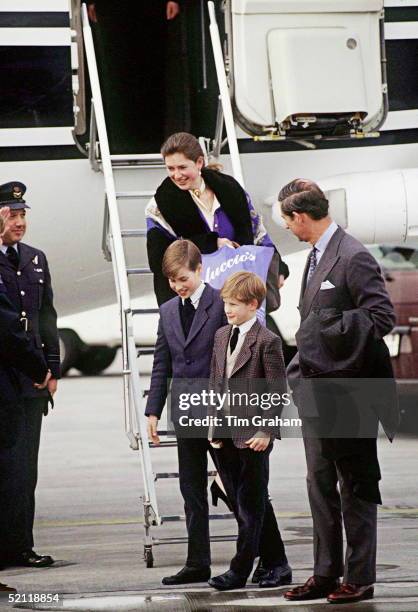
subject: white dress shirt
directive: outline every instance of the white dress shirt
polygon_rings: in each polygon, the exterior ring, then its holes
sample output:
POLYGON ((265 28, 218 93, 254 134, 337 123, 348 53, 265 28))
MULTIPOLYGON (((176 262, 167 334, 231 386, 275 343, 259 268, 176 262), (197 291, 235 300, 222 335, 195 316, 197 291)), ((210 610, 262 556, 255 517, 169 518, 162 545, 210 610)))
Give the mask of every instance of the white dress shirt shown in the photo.
POLYGON ((238 326, 234 325, 232 331, 231 336, 234 330, 237 326, 239 328, 239 332, 237 344, 231 356, 230 345, 228 341, 226 369, 226 375, 229 380, 235 365, 237 357, 238 356, 244 342, 246 336, 248 332, 257 320, 256 315, 254 317, 238 326))
POLYGON ((15 249, 17 253, 19 253, 17 243, 16 243, 12 245, 8 245, 2 244, 0 247, 1 252, 7 256, 7 250, 9 247, 10 246, 15 249))
MULTIPOLYGON (((202 281, 198 288, 195 291, 190 297, 192 304, 195 309, 195 311, 198 307, 200 300, 201 297, 205 288, 205 283, 202 281)), ((182 302, 183 306, 185 302, 185 298, 181 298, 182 302)))
MULTIPOLYGON (((210 210, 205 206, 200 197, 197 196, 194 192, 194 190, 189 190, 190 195, 204 217, 210 230, 213 231, 215 222, 215 211, 220 208, 220 204, 215 194, 212 206, 210 210)), ((206 186, 202 178, 200 191, 201 193, 205 190, 206 186)))
POLYGON ((318 265, 322 256, 332 237, 337 230, 338 226, 333 220, 331 223, 318 240, 314 246, 317 250, 316 255, 317 266, 318 265))

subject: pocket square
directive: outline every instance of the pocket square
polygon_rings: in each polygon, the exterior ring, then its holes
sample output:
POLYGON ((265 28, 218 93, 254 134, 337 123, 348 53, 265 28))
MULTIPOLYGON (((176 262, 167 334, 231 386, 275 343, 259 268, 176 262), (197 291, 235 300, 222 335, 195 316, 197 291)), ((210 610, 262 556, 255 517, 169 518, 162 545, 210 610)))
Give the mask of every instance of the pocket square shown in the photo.
POLYGON ((326 280, 327 281, 322 282, 320 288, 320 290, 324 290, 331 289, 335 288, 335 287, 330 281, 326 280))

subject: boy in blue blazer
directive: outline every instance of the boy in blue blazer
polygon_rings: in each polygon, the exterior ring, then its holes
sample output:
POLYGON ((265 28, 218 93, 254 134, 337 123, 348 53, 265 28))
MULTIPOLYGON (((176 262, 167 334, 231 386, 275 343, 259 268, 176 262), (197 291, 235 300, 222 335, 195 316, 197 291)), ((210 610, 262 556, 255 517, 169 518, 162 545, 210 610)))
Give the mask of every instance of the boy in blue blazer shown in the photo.
MULTIPOLYGON (((157 424, 163 410, 167 396, 169 379, 208 379, 215 332, 226 323, 224 305, 219 292, 201 280, 202 260, 200 250, 189 240, 177 240, 168 247, 162 262, 163 273, 169 280, 170 286, 177 296, 161 305, 157 340, 154 357, 150 389, 145 413, 148 418, 148 431, 150 440, 158 445, 157 424)), ((185 505, 186 523, 188 534, 188 552, 185 566, 177 574, 163 578, 163 584, 169 585, 207 581, 210 577, 210 550, 207 487, 207 452, 210 448, 207 437, 184 437, 180 435, 178 439, 179 482, 185 505)))

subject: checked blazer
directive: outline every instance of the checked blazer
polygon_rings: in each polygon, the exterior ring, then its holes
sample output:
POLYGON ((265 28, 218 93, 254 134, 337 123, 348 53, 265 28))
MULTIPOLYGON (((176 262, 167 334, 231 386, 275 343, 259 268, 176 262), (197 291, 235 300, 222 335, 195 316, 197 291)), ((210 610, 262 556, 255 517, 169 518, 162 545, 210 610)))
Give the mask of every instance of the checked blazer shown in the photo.
MULTIPOLYGON (((286 393, 285 369, 280 338, 256 321, 247 333, 230 377, 226 382, 226 369, 227 351, 233 325, 228 325, 221 328, 215 334, 214 346, 211 363, 210 384, 210 389, 220 393, 225 393, 227 385, 230 393, 246 393, 248 397, 253 397, 256 393, 260 399, 262 394, 281 394, 286 393)), ((280 416, 282 409, 281 405, 272 406, 268 409, 264 409, 252 402, 245 402, 240 405, 230 405, 230 414, 248 420, 248 426, 241 426, 231 429, 231 436, 235 446, 239 448, 247 448, 245 442, 259 431, 267 433, 274 437, 280 438, 280 430, 278 426, 267 425, 259 427, 252 424, 252 417, 257 416, 272 419, 280 416)))

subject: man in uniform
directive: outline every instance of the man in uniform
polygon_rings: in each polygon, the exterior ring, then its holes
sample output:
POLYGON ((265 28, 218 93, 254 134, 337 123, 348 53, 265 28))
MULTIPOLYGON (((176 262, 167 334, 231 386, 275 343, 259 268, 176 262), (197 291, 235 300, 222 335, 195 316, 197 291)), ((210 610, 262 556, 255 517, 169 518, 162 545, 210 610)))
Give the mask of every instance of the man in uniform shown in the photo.
POLYGON ((35 491, 37 480, 37 468, 42 416, 48 412, 48 403, 57 389, 57 380, 60 376, 60 364, 58 334, 56 321, 57 315, 53 305, 53 296, 47 260, 45 254, 39 250, 21 242, 26 230, 26 211, 29 207, 23 198, 26 188, 21 182, 11 182, 0 186, 0 208, 6 206, 10 208, 10 214, 3 237, 3 243, 0 247, 0 272, 8 297, 20 316, 20 322, 34 349, 42 349, 47 365, 52 373, 46 389, 34 389, 32 381, 21 374, 22 403, 23 407, 23 423, 15 444, 11 450, 11 464, 20 466, 14 476, 15 484, 21 494, 17 498, 12 534, 7 547, 2 546, 0 559, 3 565, 42 567, 50 565, 55 561, 48 555, 37 555, 33 549, 33 528, 35 505, 35 491))
MULTIPOLYGON (((42 352, 32 347, 20 322, 20 317, 8 298, 4 284, 0 275, 0 509, 0 542, 3 547, 8 540, 14 513, 13 482, 14 465, 10 461, 9 449, 13 447, 16 441, 22 421, 22 406, 20 401, 19 382, 14 368, 19 370, 35 381, 42 384, 37 386, 45 388, 51 376, 50 372, 47 368, 42 352)), ((0 593, 12 593, 17 590, 0 582, 0 593)), ((0 214, 0 246, 1 237, 4 227, 3 215, 0 214)))

